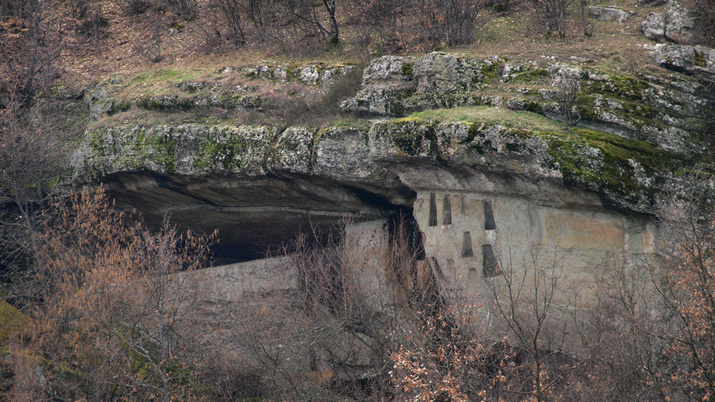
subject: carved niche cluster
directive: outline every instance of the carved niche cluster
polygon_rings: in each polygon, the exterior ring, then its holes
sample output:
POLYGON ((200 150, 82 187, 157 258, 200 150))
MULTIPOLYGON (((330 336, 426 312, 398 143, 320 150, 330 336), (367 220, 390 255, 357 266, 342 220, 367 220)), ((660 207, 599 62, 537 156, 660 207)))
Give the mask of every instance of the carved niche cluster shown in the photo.
POLYGON ((459 281, 466 279, 468 287, 478 288, 479 272, 480 259, 482 277, 493 277, 501 274, 494 248, 497 228, 493 201, 476 199, 468 194, 447 194, 439 195, 433 192, 416 204, 416 217, 420 223, 427 223, 424 234, 426 250, 433 270, 438 277, 459 281), (446 262, 447 272, 442 272, 440 261, 446 262))

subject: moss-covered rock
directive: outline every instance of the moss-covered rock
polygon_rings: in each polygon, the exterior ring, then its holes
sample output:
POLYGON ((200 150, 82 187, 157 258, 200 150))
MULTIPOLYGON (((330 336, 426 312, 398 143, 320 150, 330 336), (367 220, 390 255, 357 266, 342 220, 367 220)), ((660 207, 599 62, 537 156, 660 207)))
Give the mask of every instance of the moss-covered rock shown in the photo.
POLYGON ((711 102, 699 95, 698 83, 686 81, 676 85, 664 83, 660 77, 644 74, 615 74, 590 67, 560 63, 539 64, 535 62, 519 64, 509 63, 497 57, 480 60, 463 56, 434 52, 416 59, 388 56, 375 60, 365 71, 362 89, 357 96, 343 104, 343 110, 365 114, 400 117, 416 111, 438 108, 449 108, 467 105, 485 105, 504 106, 513 110, 525 110, 542 114, 552 119, 563 120, 624 137, 652 142, 667 150, 684 154, 705 152, 705 146, 700 133, 705 129, 707 112, 712 106, 711 102), (564 89, 559 85, 565 78, 575 81, 576 94, 564 97, 564 89), (514 84, 522 85, 516 96, 510 96, 514 84), (572 111, 568 116, 564 116, 564 110, 572 111), (563 102, 574 102, 570 106, 563 102))

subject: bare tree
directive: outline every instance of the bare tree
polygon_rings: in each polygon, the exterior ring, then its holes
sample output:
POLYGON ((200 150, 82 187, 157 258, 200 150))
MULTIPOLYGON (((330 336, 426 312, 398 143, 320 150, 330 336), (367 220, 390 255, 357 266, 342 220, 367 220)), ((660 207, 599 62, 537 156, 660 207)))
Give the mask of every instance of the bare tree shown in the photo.
MULTIPOLYGON (((39 297, 35 308, 29 311, 34 320, 18 350, 28 348, 53 362, 44 373, 49 389, 65 398, 85 397, 94 400, 110 400, 125 398, 191 399, 199 390, 191 369, 203 352, 194 342, 197 329, 193 324, 199 292, 197 284, 176 273, 197 268, 203 264, 209 242, 204 238, 191 235, 180 236, 167 223, 159 234, 151 234, 139 223, 112 209, 102 192, 95 193, 85 190, 76 196, 59 200, 53 213, 46 213, 46 225, 37 233, 40 246, 37 275, 34 282, 39 297), (82 375, 68 377, 66 366, 82 375)), ((28 373, 15 373, 22 377, 28 373)))
POLYGON ((665 312, 669 314, 670 321, 664 321, 660 327, 660 336, 668 342, 664 355, 670 363, 660 375, 687 394, 703 401, 715 396, 715 224, 712 220, 709 190, 693 183, 687 194, 674 199, 660 213, 668 246, 660 256, 662 260, 650 265, 654 273, 654 284, 665 312))
POLYGON ((8 10, 11 15, 0 15, 0 54, 2 61, 0 68, 0 110, 12 107, 15 113, 27 106, 34 95, 38 87, 45 85, 53 79, 53 72, 54 63, 60 55, 63 43, 64 28, 62 16, 55 9, 56 4, 43 0, 21 0, 8 10), (13 102, 7 100, 12 98, 13 102))
POLYGON ((538 401, 548 400, 557 381, 568 370, 562 369, 556 373, 549 373, 547 361, 550 356, 561 353, 565 335, 565 329, 556 317, 556 300, 562 278, 560 272, 562 268, 559 254, 556 248, 551 249, 535 244, 528 247, 526 252, 521 253, 510 247, 507 250, 508 255, 502 257, 500 263, 502 271, 501 281, 491 282, 494 299, 494 309, 497 315, 501 317, 516 341, 516 345, 524 350, 531 360, 530 378, 531 388, 528 392, 538 401))
POLYGON ((545 34, 550 35, 554 32, 558 33, 560 38, 565 38, 567 33, 566 22, 569 7, 573 4, 575 0, 528 0, 536 6, 541 16, 544 27, 545 34))

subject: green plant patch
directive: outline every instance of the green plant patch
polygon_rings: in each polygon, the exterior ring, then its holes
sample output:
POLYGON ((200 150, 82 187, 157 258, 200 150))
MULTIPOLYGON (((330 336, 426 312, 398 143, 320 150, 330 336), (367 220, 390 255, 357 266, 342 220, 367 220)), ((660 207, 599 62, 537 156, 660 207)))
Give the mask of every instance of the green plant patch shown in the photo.
MULTIPOLYGON (((412 114, 408 119, 398 119, 390 124, 394 131, 392 138, 401 149, 414 152, 418 142, 407 135, 403 127, 410 121, 428 126, 434 122, 469 122, 475 124, 470 131, 470 140, 478 136, 484 129, 497 125, 507 128, 504 134, 524 139, 539 137, 546 141, 551 159, 550 165, 561 172, 565 182, 585 187, 600 192, 615 194, 634 201, 651 196, 650 191, 644 188, 642 179, 653 178, 657 181, 666 173, 677 171, 686 163, 681 155, 675 155, 657 148, 654 144, 640 140, 623 138, 617 135, 578 127, 571 127, 538 114, 524 111, 514 111, 492 107, 480 106, 449 109, 429 110, 412 114)), ((485 155, 484 145, 490 146, 482 141, 473 141, 476 151, 485 155)), ((512 144, 513 150, 507 145, 507 150, 520 151, 518 144, 512 144)), ((644 108, 641 112, 647 115, 651 111, 644 108)), ((634 104, 627 103, 629 108, 634 104)))
POLYGON ((0 301, 0 344, 4 344, 11 336, 23 329, 25 325, 29 322, 30 318, 18 310, 7 302, 3 300, 4 301, 0 301))
POLYGON ((550 77, 550 73, 545 69, 537 67, 531 67, 516 73, 512 75, 508 82, 513 83, 538 83, 545 80, 550 77))
POLYGON ((174 81, 187 80, 193 77, 194 74, 172 69, 159 69, 141 73, 131 80, 129 83, 131 85, 169 81, 174 81))
POLYGON ((694 63, 696 66, 703 67, 707 67, 707 61, 705 57, 704 53, 700 52, 696 50, 695 52, 694 50, 694 56, 695 58, 694 63))
POLYGON ((624 100, 640 102, 644 99, 644 91, 651 86, 645 80, 623 75, 609 74, 609 80, 603 81, 587 81, 587 87, 590 92, 606 95, 611 95, 624 100))
POLYGON ((404 154, 411 156, 415 156, 420 154, 425 151, 438 151, 437 139, 434 128, 439 123, 434 120, 427 120, 417 117, 406 117, 382 122, 373 127, 377 137, 389 138, 404 154))
POLYGON ((514 128, 528 128, 539 131, 563 131, 568 127, 560 122, 549 119, 542 115, 537 113, 526 111, 516 111, 488 106, 470 106, 445 109, 439 109, 427 110, 415 113, 408 117, 428 120, 436 120, 442 122, 458 122, 491 123, 499 124, 505 127, 514 128))
POLYGON ((202 169, 208 169, 219 166, 228 170, 236 168, 241 168, 243 164, 242 156, 248 151, 248 144, 245 139, 232 133, 225 133, 205 138, 203 142, 200 146, 200 153, 201 157, 195 162, 195 166, 202 169))

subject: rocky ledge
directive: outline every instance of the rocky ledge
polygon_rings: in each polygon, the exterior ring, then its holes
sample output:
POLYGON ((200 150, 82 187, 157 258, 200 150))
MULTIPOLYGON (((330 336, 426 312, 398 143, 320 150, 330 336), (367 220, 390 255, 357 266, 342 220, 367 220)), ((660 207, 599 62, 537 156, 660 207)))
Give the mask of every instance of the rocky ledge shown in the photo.
MULTIPOLYGON (((293 238, 296 230, 334 224, 344 218, 369 221, 412 206, 416 191, 469 191, 500 196, 519 197, 555 207, 592 209, 606 206, 638 213, 650 213, 664 184, 677 181, 677 177, 694 161, 639 140, 627 140, 613 134, 589 129, 558 126, 539 130, 506 126, 486 121, 441 121, 433 119, 403 118, 374 122, 368 131, 344 126, 318 130, 293 126, 282 131, 266 126, 225 126, 195 125, 144 127, 122 127, 90 132, 73 160, 78 179, 99 177, 123 209, 139 209, 150 222, 159 222, 167 213, 179 224, 207 231, 219 229, 226 258, 251 258, 265 252, 267 247, 293 238)), ((505 114, 547 120, 533 113, 501 110, 505 114)), ((462 111, 479 112, 479 107, 462 111)))

